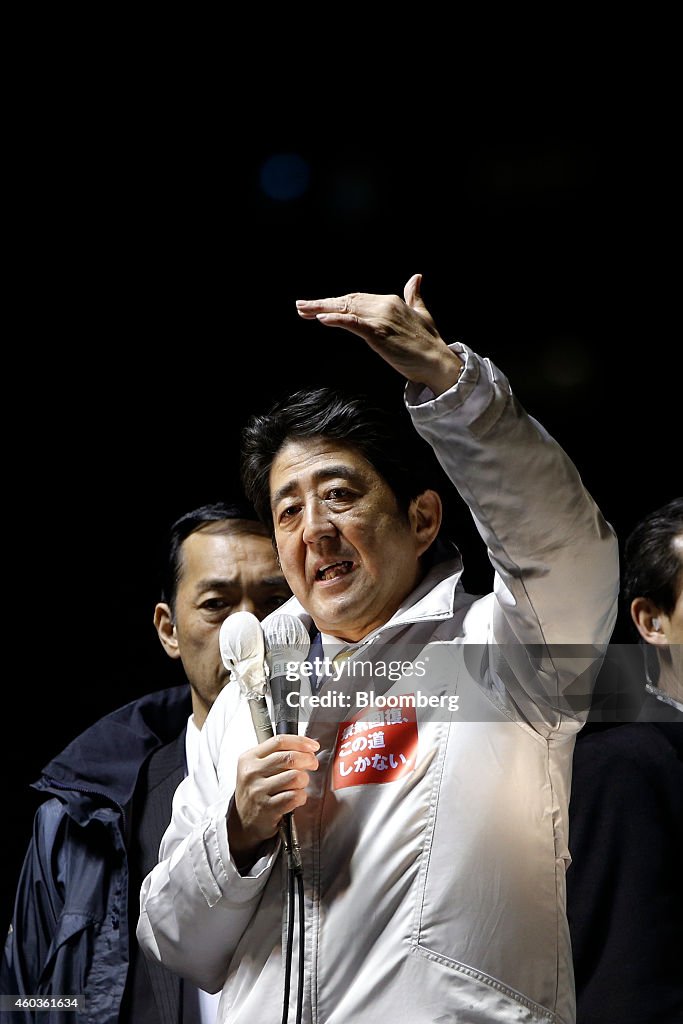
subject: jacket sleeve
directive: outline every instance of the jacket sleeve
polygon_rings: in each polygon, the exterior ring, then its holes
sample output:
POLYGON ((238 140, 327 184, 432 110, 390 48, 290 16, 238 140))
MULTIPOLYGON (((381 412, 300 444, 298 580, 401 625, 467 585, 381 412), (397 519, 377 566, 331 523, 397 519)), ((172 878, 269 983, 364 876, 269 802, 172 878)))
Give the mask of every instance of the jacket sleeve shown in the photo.
MULTIPOLYGON (((51 991, 50 970, 62 907, 62 864, 64 855, 62 838, 65 825, 65 817, 62 806, 58 800, 50 800, 39 807, 34 818, 33 835, 26 853, 18 883, 12 920, 5 944, 2 963, 0 990, 6 994, 27 995, 44 994, 51 991)), ((12 1011, 11 1020, 18 1023, 22 1018, 12 1011)))
POLYGON ((488 360, 459 343, 452 346, 466 362, 457 384, 436 399, 429 390, 409 384, 405 400, 417 431, 434 449, 436 456, 470 510, 495 572, 492 602, 481 602, 489 619, 485 626, 490 685, 504 690, 510 711, 546 735, 563 726, 573 732, 581 726, 588 710, 591 690, 616 619, 619 578, 618 545, 613 531, 586 490, 573 463, 549 433, 519 405, 505 376, 488 360))
POLYGON ((161 841, 159 862, 143 882, 140 895, 140 915, 136 935, 145 955, 188 979, 204 991, 217 992, 222 988, 237 944, 255 912, 280 848, 276 845, 270 854, 259 859, 246 876, 239 873, 230 854, 226 820, 234 789, 238 755, 256 742, 245 701, 239 701, 236 683, 225 687, 212 707, 200 735, 198 763, 195 772, 184 779, 174 794, 171 822, 161 841))

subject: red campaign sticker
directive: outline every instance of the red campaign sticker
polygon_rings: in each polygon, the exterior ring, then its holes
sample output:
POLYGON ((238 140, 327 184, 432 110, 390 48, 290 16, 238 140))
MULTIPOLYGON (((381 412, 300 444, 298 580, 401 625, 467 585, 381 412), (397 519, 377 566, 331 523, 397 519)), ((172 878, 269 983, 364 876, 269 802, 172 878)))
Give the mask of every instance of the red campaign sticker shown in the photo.
POLYGON ((416 762, 418 738, 416 711, 414 706, 375 710, 363 716, 341 723, 338 733, 333 766, 333 790, 360 785, 392 782, 412 771, 416 762))

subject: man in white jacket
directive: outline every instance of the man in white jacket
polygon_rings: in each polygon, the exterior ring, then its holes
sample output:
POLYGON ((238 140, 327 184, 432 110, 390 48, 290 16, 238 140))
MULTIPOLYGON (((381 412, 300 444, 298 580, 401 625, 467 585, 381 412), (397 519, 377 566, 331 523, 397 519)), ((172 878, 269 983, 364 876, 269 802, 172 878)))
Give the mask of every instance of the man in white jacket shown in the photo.
MULTIPOLYGON (((565 912, 568 795, 573 741, 586 713, 586 698, 614 623, 618 585, 617 542, 563 450, 517 403, 502 372, 461 344, 446 345, 424 305, 415 274, 400 297, 359 293, 297 303, 299 316, 356 333, 409 382, 404 399, 416 430, 429 444, 474 517, 495 571, 494 592, 478 599, 463 590, 459 555, 434 554, 443 516, 440 495, 403 464, 407 454, 362 401, 343 402, 327 389, 285 400, 244 429, 243 483, 252 502, 272 528, 282 569, 295 597, 281 609, 299 616, 327 654, 344 648, 345 661, 326 678, 302 684, 301 698, 329 695, 333 710, 313 706, 300 718, 299 733, 255 744, 247 702, 237 686, 227 686, 212 708, 201 735, 199 768, 178 790, 157 866, 143 883, 138 938, 146 953, 208 990, 223 991, 217 1020, 234 1024, 275 1024, 281 1019, 284 975, 286 866, 277 838, 281 816, 293 811, 302 848, 305 922, 302 1020, 316 1024, 545 1022, 571 1024, 575 1015, 570 943, 565 912)), ((293 1020, 297 993, 292 985, 289 1019, 293 1020)))

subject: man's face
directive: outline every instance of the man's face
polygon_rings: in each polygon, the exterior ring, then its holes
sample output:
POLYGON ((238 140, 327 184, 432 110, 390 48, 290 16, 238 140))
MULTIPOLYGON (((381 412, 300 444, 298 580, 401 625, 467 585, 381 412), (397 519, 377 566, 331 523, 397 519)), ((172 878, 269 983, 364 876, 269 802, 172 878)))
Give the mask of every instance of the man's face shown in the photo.
POLYGON ((311 615, 320 630, 347 640, 358 640, 390 618, 419 579, 419 556, 427 546, 419 541, 412 513, 408 520, 399 509, 393 492, 372 466, 355 448, 327 438, 287 440, 272 463, 269 480, 276 543, 282 568, 295 596, 311 615))
POLYGON ((163 646, 171 657, 180 658, 192 689, 195 720, 199 725, 229 678, 220 656, 218 636, 222 621, 236 611, 249 611, 261 619, 274 610, 292 595, 277 564, 270 539, 263 534, 242 531, 225 523, 212 523, 187 537, 181 547, 181 570, 176 595, 174 618, 166 605, 157 605, 155 620, 163 646))

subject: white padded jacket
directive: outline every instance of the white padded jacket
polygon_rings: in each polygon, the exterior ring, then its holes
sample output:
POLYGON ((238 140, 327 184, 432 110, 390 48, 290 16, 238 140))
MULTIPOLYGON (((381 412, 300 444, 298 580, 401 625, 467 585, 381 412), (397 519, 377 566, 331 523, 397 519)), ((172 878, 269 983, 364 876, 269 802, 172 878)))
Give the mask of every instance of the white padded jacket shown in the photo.
MULTIPOLYGON (((319 770, 311 775, 308 803, 295 814, 304 859, 306 973, 303 1020, 309 1024, 433 1024, 437 1022, 571 1024, 575 1018, 570 942, 565 912, 565 871, 568 861, 567 812, 574 738, 586 711, 586 699, 614 625, 618 587, 617 541, 565 453, 540 425, 519 406, 500 370, 461 344, 453 345, 467 362, 457 384, 439 398, 408 384, 405 399, 416 429, 432 446, 474 518, 495 570, 493 593, 476 599, 461 586, 459 561, 437 564, 392 619, 368 636, 346 664, 344 678, 324 683, 320 692, 346 692, 351 710, 314 709, 300 719, 300 730, 320 740, 319 770), (356 693, 437 697, 431 708, 373 708, 359 723, 356 693), (353 673, 354 661, 400 662, 414 666, 392 677, 353 673)), ((199 768, 179 786, 157 866, 143 883, 138 938, 145 952, 208 991, 222 990, 218 1021, 233 1024, 279 1024, 282 1008, 286 873, 278 845, 242 877, 231 859, 225 823, 240 753, 256 744, 246 700, 234 684, 219 695, 201 733, 199 768)), ((281 608, 311 622, 294 599, 281 608)), ((293 982, 290 1014, 293 1021, 296 986, 293 982)))

